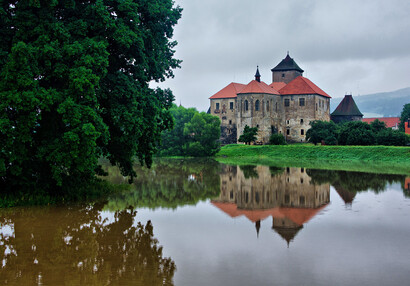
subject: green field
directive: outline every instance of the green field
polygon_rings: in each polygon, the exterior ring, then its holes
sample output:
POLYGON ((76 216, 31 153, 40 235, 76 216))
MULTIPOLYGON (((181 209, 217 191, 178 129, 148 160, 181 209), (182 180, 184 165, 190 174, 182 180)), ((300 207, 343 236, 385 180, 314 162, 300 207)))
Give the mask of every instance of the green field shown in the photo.
POLYGON ((235 164, 259 164, 275 166, 303 167, 321 169, 346 170, 379 173, 404 174, 410 175, 410 147, 370 146, 317 146, 306 144, 299 144, 278 146, 274 145, 254 146, 233 144, 222 147, 216 158, 220 163, 235 164))

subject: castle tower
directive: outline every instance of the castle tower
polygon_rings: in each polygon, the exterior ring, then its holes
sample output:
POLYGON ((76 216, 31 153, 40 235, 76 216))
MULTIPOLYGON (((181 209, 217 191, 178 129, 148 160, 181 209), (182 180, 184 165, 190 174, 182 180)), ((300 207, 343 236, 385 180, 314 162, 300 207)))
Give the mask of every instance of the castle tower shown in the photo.
POLYGON ((272 82, 283 82, 287 84, 299 76, 302 76, 304 71, 298 66, 294 60, 294 59, 289 56, 289 53, 287 53, 287 56, 275 67, 271 69, 272 73, 272 82))

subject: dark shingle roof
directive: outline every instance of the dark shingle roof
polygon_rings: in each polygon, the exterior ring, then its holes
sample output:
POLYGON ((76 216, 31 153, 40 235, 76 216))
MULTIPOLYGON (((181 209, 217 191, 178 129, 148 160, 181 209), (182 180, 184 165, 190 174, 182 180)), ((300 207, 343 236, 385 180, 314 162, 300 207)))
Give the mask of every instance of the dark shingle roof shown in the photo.
POLYGON ((345 95, 345 96, 333 113, 330 114, 333 116, 363 116, 353 99, 352 95, 345 95))
POLYGON ((274 71, 283 71, 296 70, 302 73, 304 72, 288 54, 285 59, 284 59, 275 67, 271 69, 272 73, 274 71))

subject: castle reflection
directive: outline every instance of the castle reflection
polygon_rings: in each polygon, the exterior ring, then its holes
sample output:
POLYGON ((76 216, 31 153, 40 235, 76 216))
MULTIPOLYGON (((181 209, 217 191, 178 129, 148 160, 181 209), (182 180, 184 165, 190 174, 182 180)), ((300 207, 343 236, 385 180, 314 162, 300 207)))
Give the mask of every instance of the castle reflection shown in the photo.
POLYGON ((262 221, 269 217, 272 217, 272 228, 289 244, 308 221, 314 217, 319 211, 326 207, 330 200, 330 183, 325 183, 319 184, 314 182, 304 168, 279 168, 263 166, 234 166, 224 165, 220 176, 221 184, 221 192, 219 197, 211 203, 232 218, 244 216, 255 224, 257 235, 259 235, 260 226, 262 221))

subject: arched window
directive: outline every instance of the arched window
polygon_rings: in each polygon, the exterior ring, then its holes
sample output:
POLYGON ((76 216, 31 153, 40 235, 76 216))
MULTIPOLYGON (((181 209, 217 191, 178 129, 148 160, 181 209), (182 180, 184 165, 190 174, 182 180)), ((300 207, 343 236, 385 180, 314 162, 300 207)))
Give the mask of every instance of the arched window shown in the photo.
POLYGON ((255 111, 259 111, 260 101, 258 100, 256 100, 255 105, 255 111))
POLYGON ((244 105, 244 110, 247 111, 248 111, 248 102, 249 101, 245 100, 244 105))

